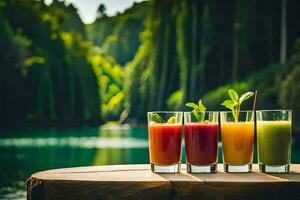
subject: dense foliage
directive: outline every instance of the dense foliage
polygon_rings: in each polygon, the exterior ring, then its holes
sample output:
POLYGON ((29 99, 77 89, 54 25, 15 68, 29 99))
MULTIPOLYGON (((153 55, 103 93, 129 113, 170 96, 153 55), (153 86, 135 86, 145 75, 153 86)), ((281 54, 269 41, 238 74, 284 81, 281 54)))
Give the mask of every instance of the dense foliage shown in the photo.
POLYGON ((2 58, 0 61, 1 70, 0 75, 0 105, 1 109, 0 116, 0 124, 1 128, 21 127, 35 125, 55 125, 60 126, 73 125, 80 125, 88 123, 99 123, 100 117, 99 97, 97 93, 97 86, 96 77, 87 59, 88 50, 91 48, 89 43, 83 41, 84 33, 84 25, 77 15, 76 10, 71 6, 65 6, 63 3, 56 1, 50 6, 46 6, 43 2, 31 0, 7 0, 1 2, 0 22, 1 26, 0 33, 0 50, 2 58))
POLYGON ((99 47, 103 53, 112 57, 121 65, 125 65, 128 61, 132 60, 135 54, 137 49, 140 45, 139 34, 143 29, 143 22, 147 15, 148 7, 148 2, 142 2, 140 3, 136 3, 129 9, 122 13, 117 14, 115 17, 107 17, 105 13, 100 15, 93 24, 87 26, 87 30, 89 37, 93 44, 99 47))
POLYGON ((300 100, 299 102, 300 94, 300 78, 299 80, 300 74, 300 39, 298 39, 294 47, 294 51, 291 57, 290 61, 286 67, 285 73, 281 76, 278 82, 280 82, 279 87, 279 101, 281 105, 285 108, 292 109, 293 111, 294 124, 294 128, 297 133, 300 133, 300 100))
MULTIPOLYGON (((298 78, 300 65, 299 48, 300 27, 295 25, 300 15, 297 9, 300 5, 299 1, 293 0, 288 1, 287 12, 287 49, 280 47, 282 22, 281 16, 282 0, 266 1, 254 1, 231 0, 227 1, 207 0, 151 0, 135 4, 123 13, 108 18, 105 12, 105 6, 101 5, 98 10, 98 17, 93 24, 85 25, 81 22, 75 7, 56 0, 48 7, 43 1, 29 0, 2 0, 0 4, 0 52, 2 56, 0 63, 0 108, 0 127, 23 127, 27 125, 71 125, 92 124, 110 120, 122 122, 145 122, 147 110, 171 110, 184 109, 184 103, 189 101, 196 102, 201 96, 208 110, 221 109, 220 104, 225 98, 228 88, 234 88, 240 93, 257 89, 259 93, 257 109, 289 108, 295 111, 295 124, 299 124, 299 98, 300 91, 298 78), (288 63, 280 64, 280 51, 286 51, 288 63)), ((250 108, 251 101, 243 107, 250 108)), ((296 125, 296 130, 300 131, 300 127, 296 125)))
MULTIPOLYGON (((221 96, 225 95, 228 87, 233 86, 244 91, 258 89, 260 90, 260 107, 279 107, 275 84, 277 73, 283 71, 282 67, 278 67, 280 47, 280 31, 281 21, 280 17, 281 1, 277 0, 271 3, 258 1, 245 1, 233 0, 224 2, 197 0, 173 1, 150 0, 149 5, 149 13, 145 23, 145 29, 142 33, 142 42, 134 58, 125 68, 127 78, 125 78, 126 106, 130 117, 134 119, 142 119, 146 110, 181 109, 184 102, 195 101, 202 96, 206 97, 219 95, 218 101, 205 102, 212 105, 222 101, 221 96)), ((299 35, 299 29, 294 27, 288 31, 288 45, 293 44, 299 35)), ((298 14, 293 7, 288 6, 288 21, 292 21, 298 14)), ((294 1, 288 2, 293 6, 300 6, 294 1)), ((218 108, 216 105, 208 109, 218 108)))

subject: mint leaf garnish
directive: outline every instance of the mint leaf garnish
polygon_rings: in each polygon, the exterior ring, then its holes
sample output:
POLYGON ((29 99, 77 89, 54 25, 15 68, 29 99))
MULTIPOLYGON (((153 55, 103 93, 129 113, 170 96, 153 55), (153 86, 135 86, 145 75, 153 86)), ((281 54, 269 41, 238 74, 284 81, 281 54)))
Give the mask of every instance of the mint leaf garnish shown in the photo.
POLYGON ((184 104, 188 107, 193 108, 192 112, 197 120, 199 122, 203 122, 205 119, 205 114, 206 108, 203 104, 201 100, 201 98, 198 103, 198 105, 192 102, 191 102, 184 104))
POLYGON ((165 122, 161 116, 156 113, 152 113, 150 116, 152 122, 153 121, 157 123, 164 123, 165 122))
POLYGON ((186 106, 194 109, 198 109, 198 108, 197 104, 190 102, 185 104, 186 106))
POLYGON ((246 100, 253 96, 254 93, 252 92, 247 92, 245 93, 239 98, 239 102, 240 104, 244 102, 246 100))
POLYGON ((198 103, 198 106, 200 110, 201 111, 205 112, 206 110, 206 108, 203 104, 201 100, 201 98, 198 103))
POLYGON ((175 116, 173 116, 171 117, 167 120, 168 125, 169 124, 177 122, 176 121, 176 120, 175 116))
POLYGON ((226 100, 220 105, 222 105, 231 110, 235 109, 234 108, 234 102, 231 100, 226 100))
POLYGON ((229 95, 232 100, 236 102, 239 101, 239 96, 235 90, 231 89, 229 89, 228 92, 229 95))
POLYGON ((238 93, 234 90, 233 89, 229 89, 228 92, 228 94, 231 99, 230 100, 226 100, 220 105, 222 105, 227 108, 231 110, 234 118, 236 123, 237 122, 239 121, 239 115, 241 107, 241 104, 246 100, 253 96, 254 93, 252 92, 247 92, 243 94, 239 97, 238 93))

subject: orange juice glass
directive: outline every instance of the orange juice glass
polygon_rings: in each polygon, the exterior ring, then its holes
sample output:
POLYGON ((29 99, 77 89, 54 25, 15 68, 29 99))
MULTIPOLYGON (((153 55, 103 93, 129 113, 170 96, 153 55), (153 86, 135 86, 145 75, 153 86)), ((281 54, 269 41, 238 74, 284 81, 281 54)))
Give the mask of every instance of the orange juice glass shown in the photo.
POLYGON ((158 173, 176 173, 180 172, 181 154, 182 132, 182 116, 183 116, 182 112, 168 112, 160 111, 158 112, 148 112, 148 130, 149 146, 150 162, 152 171, 158 173), (158 122, 153 120, 151 116, 152 114, 156 114, 160 116, 163 122, 158 122), (172 122, 168 122, 169 118, 173 118, 172 122))
POLYGON ((222 149, 223 156, 224 170, 226 172, 250 172, 252 168, 253 153, 254 133, 254 111, 240 111, 239 118, 238 120, 234 119, 232 112, 220 112, 221 124, 222 149))

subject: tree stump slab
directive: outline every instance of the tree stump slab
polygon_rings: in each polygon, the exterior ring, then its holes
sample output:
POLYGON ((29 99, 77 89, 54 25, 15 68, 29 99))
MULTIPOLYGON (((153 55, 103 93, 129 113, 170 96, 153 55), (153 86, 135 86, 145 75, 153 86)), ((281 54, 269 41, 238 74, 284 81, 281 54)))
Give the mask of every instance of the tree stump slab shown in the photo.
POLYGON ((156 174, 151 172, 150 165, 121 165, 99 166, 58 169, 39 172, 32 175, 27 181, 27 200, 71 200, 126 199, 198 199, 205 200, 209 199, 226 200, 234 200, 241 199, 245 200, 256 199, 300 199, 300 165, 291 164, 291 172, 288 174, 269 174, 259 173, 257 164, 253 166, 254 170, 250 173, 224 173, 222 170, 222 165, 218 165, 219 172, 212 174, 187 174, 183 164, 181 173, 177 174, 156 174))

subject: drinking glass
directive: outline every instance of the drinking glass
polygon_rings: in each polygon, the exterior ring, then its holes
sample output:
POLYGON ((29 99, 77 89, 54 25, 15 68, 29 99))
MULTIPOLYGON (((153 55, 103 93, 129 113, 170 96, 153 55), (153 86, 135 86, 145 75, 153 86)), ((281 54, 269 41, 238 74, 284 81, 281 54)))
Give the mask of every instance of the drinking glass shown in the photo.
POLYGON ((216 172, 217 168, 218 152, 218 131, 219 127, 218 122, 218 112, 209 111, 204 113, 205 115, 205 121, 199 123, 192 112, 184 112, 184 128, 185 146, 186 152, 187 172, 192 173, 209 173, 216 172))
POLYGON ((148 120, 148 130, 149 146, 150 162, 152 171, 158 173, 176 173, 180 172, 181 153, 182 133, 182 119, 183 115, 182 112, 174 112, 159 111, 155 112, 147 112, 148 120), (157 122, 158 121, 154 119, 160 118, 161 121, 157 122))
POLYGON ((288 173, 290 168, 291 156, 292 125, 292 110, 264 110, 262 111, 257 111, 257 132, 258 154, 258 159, 259 167, 262 172, 277 173, 288 173))
POLYGON ((252 170, 253 152, 254 128, 254 111, 240 111, 237 117, 235 119, 231 111, 229 112, 220 112, 221 124, 222 149, 223 156, 224 172, 249 172, 252 170))

